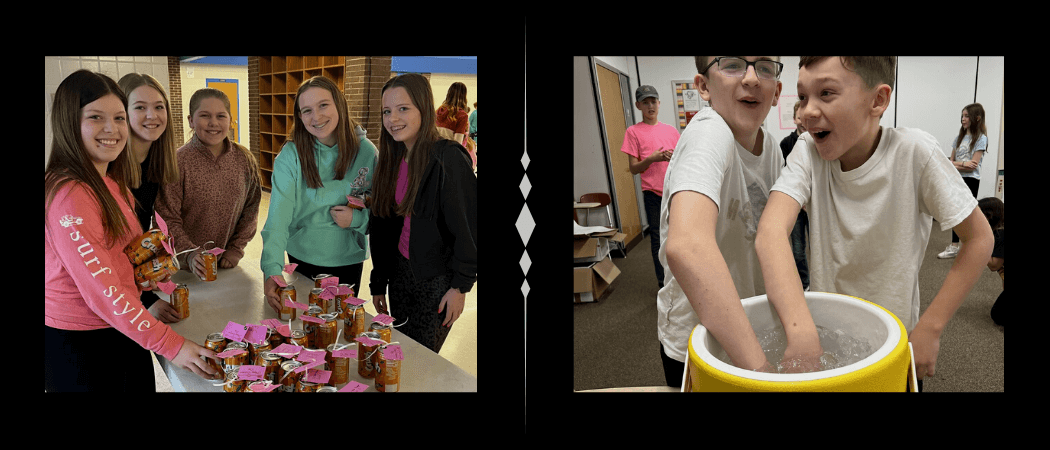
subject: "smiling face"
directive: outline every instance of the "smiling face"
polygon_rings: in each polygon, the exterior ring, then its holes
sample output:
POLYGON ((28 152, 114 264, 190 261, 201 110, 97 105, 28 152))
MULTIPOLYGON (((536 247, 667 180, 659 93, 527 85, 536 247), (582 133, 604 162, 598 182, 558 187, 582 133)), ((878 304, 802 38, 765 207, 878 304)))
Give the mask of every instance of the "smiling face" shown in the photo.
MULTIPOLYGON (((778 80, 759 79, 753 66, 748 66, 742 77, 730 77, 723 74, 715 63, 703 74, 698 74, 694 80, 703 99, 709 101, 713 109, 727 122, 738 142, 750 149, 755 140, 759 126, 763 123, 771 107, 777 105, 783 84, 778 80)), ((743 57, 747 61, 756 61, 762 59, 773 60, 772 57, 743 57)), ((714 61, 715 57, 709 57, 709 61, 714 61)))
POLYGON ((339 113, 331 93, 326 89, 318 87, 310 87, 299 96, 298 106, 300 110, 300 117, 308 132, 325 145, 331 147, 337 144, 337 136, 334 132, 337 128, 339 120, 339 113))
POLYGON ((125 148, 128 134, 127 115, 122 102, 116 95, 108 94, 84 106, 81 111, 80 124, 82 142, 96 168, 104 178, 109 162, 114 161, 125 148))
POLYGON ((402 87, 393 87, 383 92, 383 105, 382 110, 383 124, 394 140, 405 143, 406 147, 411 150, 419 134, 421 119, 420 112, 413 103, 406 89, 402 87))
POLYGON ((152 87, 144 85, 134 89, 128 97, 129 108, 128 112, 132 139, 147 142, 152 142, 156 140, 162 135, 166 128, 168 114, 167 107, 162 94, 152 87))
POLYGON ((212 151, 221 150, 223 142, 229 132, 231 120, 230 115, 222 99, 213 97, 202 98, 199 108, 189 118, 189 125, 199 139, 212 151))
POLYGON ((798 84, 798 93, 801 104, 797 114, 810 134, 820 156, 827 161, 840 160, 842 171, 848 171, 860 166, 873 154, 880 129, 878 120, 887 107, 891 88, 884 83, 872 89, 867 87, 859 75, 846 69, 839 57, 830 57, 800 68, 798 84))

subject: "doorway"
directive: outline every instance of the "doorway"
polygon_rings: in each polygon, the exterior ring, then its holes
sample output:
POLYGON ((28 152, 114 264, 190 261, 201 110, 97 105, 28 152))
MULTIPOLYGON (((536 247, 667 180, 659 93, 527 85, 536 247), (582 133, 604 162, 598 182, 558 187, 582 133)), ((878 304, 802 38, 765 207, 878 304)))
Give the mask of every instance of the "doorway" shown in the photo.
POLYGON ((225 93, 230 100, 231 104, 231 125, 229 138, 234 142, 240 143, 239 134, 240 129, 238 121, 239 101, 238 89, 239 80, 235 79, 206 79, 206 87, 217 89, 225 93))

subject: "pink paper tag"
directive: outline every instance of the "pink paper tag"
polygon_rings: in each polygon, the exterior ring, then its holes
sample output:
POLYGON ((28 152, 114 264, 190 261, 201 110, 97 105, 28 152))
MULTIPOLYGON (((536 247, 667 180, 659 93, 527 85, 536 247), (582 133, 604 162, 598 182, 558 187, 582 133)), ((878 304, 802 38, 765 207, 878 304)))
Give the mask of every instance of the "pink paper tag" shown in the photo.
POLYGON ((313 363, 317 362, 324 363, 327 352, 324 350, 317 350, 303 349, 297 357, 297 361, 305 363, 313 363))
POLYGON ((351 286, 347 285, 339 285, 337 288, 338 292, 336 293, 339 295, 351 295, 351 296, 355 294, 354 291, 351 286))
POLYGON ((309 307, 307 304, 302 303, 294 302, 287 298, 285 298, 284 302, 284 306, 288 306, 294 308, 302 310, 307 311, 309 307))
POLYGON ((214 248, 205 252, 205 253, 209 253, 217 256, 225 252, 225 250, 220 248, 214 248))
POLYGON ((360 336, 354 339, 354 340, 367 346, 371 347, 385 343, 384 341, 375 339, 365 336, 360 336))
POLYGON ((325 324, 325 320, 310 316, 304 315, 300 317, 303 321, 313 322, 311 323, 325 324))
POLYGON ((348 303, 356 306, 360 306, 363 305, 367 302, 366 300, 354 297, 349 297, 343 302, 348 303))
POLYGON ((235 341, 243 341, 245 335, 248 330, 247 326, 238 324, 232 321, 229 321, 225 329, 223 330, 222 335, 226 338, 235 341))
POLYGON ((257 365, 241 365, 238 370, 237 379, 240 380, 246 380, 250 381, 255 380, 261 380, 265 373, 265 367, 257 365))
POLYGON ((299 354, 303 349, 303 347, 293 344, 283 343, 271 351, 272 353, 277 354, 283 357, 287 358, 291 358, 299 354))
POLYGON ((386 314, 380 314, 376 316, 375 316, 373 320, 374 322, 378 322, 384 325, 390 325, 394 320, 394 318, 386 314))
POLYGON ((315 369, 309 369, 306 376, 305 380, 309 382, 313 382, 321 384, 326 384, 330 378, 332 373, 331 371, 315 369))
POLYGON ((338 285, 338 277, 333 276, 321 280, 321 288, 325 288, 338 285))
POLYGON ((160 230, 164 235, 169 237, 169 239, 165 239, 162 243, 162 245, 169 255, 174 255, 175 253, 169 242, 171 240, 169 231, 165 221, 161 217, 158 212, 155 212, 155 216, 157 225, 160 230))
POLYGON ((277 388, 281 386, 280 384, 269 384, 263 383, 265 384, 255 384, 249 385, 249 389, 250 389, 254 392, 270 392, 277 388))
POLYGON ((335 287, 325 287, 320 295, 320 298, 327 300, 334 299, 337 291, 335 287))
POLYGON ((290 264, 286 264, 284 267, 284 272, 289 274, 293 273, 298 264, 297 263, 294 263, 290 264))
POLYGON ((244 341, 247 342, 257 344, 261 343, 266 340, 267 336, 267 327, 263 325, 247 324, 248 330, 244 336, 244 341))
POLYGON ((170 282, 161 282, 157 283, 161 290, 170 296, 171 294, 177 286, 175 283, 168 281, 170 282))
POLYGON ((382 351, 385 358, 389 360, 403 360, 403 356, 400 345, 387 345, 382 351))
POLYGON ((271 319, 264 319, 260 321, 260 323, 269 327, 270 328, 274 329, 278 329, 282 324, 279 320, 274 318, 269 318, 271 319))
POLYGON ((339 392, 364 392, 369 386, 356 381, 350 380, 341 390, 340 388, 339 392))
POLYGON ((225 358, 238 355, 246 352, 246 350, 237 348, 239 349, 232 349, 226 350, 215 355, 218 358, 225 358))
POLYGON ((357 359, 357 348, 356 347, 352 348, 347 348, 342 350, 338 350, 331 353, 333 357, 342 358, 348 358, 357 359))
POLYGON ((270 277, 281 287, 287 287, 287 284, 284 279, 283 276, 279 275, 275 275, 270 277))

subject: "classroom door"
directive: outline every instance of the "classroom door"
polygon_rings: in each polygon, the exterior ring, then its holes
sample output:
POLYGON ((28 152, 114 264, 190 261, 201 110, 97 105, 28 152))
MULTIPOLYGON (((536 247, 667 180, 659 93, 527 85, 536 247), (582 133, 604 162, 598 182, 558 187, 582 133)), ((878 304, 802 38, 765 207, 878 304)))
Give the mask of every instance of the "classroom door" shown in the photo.
POLYGON ((238 102, 239 98, 238 91, 238 85, 239 81, 236 79, 207 79, 207 87, 217 89, 225 93, 230 100, 231 104, 231 120, 230 139, 234 142, 240 143, 239 136, 238 109, 238 102))
POLYGON ((621 149, 627 126, 624 106, 625 96, 629 99, 630 91, 626 78, 599 64, 595 64, 600 93, 609 157, 612 163, 612 178, 615 186, 612 195, 619 221, 620 231, 627 236, 624 241, 628 250, 641 240, 641 224, 635 189, 634 176, 630 173, 628 157, 621 149))

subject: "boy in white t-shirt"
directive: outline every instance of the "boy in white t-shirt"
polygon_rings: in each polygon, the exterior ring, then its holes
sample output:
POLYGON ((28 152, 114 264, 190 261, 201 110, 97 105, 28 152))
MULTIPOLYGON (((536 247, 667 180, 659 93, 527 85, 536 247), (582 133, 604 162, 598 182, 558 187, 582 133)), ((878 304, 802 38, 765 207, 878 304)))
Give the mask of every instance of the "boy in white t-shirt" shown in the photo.
MULTIPOLYGON (((733 363, 740 367, 769 370, 769 366, 741 304, 740 299, 766 293, 753 245, 758 223, 772 186, 783 166, 783 154, 770 136, 761 126, 771 107, 777 104, 782 85, 778 80, 782 64, 770 57, 696 57, 699 74, 694 79, 700 94, 711 105, 695 115, 681 136, 668 166, 660 211, 661 243, 659 258, 665 269, 665 284, 658 294, 658 333, 666 380, 669 386, 680 386, 690 333, 698 323, 703 323, 725 348, 733 363)), ((798 313, 809 319, 814 340, 816 331, 807 309, 798 313)), ((781 316, 790 314, 777 306, 781 316)))
POLYGON ((990 256, 993 242, 991 230, 977 203, 931 135, 918 129, 879 127, 879 119, 888 106, 892 90, 895 60, 891 57, 801 57, 798 85, 799 114, 808 131, 796 143, 780 179, 775 184, 759 226, 756 248, 771 301, 774 296, 802 301, 803 291, 787 239, 801 206, 806 205, 810 220, 810 290, 849 294, 880 305, 897 315, 909 331, 918 378, 933 375, 942 330, 975 283, 990 256), (964 243, 940 290, 920 318, 918 274, 935 218, 943 231, 952 227, 964 243))

